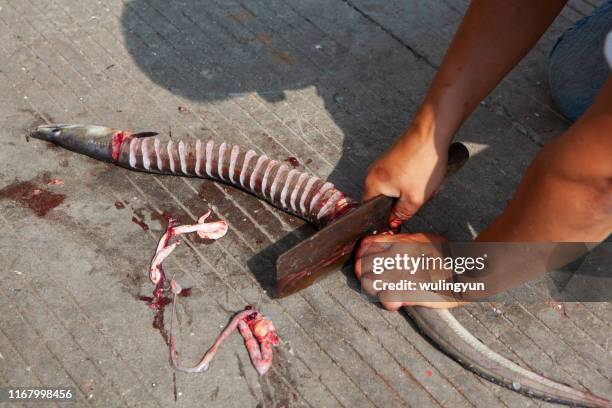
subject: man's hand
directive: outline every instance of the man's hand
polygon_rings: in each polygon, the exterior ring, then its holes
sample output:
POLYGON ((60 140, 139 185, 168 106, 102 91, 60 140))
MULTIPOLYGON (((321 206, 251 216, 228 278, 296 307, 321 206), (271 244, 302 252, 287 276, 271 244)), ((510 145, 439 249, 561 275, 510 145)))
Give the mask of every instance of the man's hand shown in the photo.
POLYGON ((445 175, 448 150, 447 142, 437 147, 428 130, 417 130, 418 126, 412 126, 405 135, 398 139, 396 143, 382 155, 370 166, 365 182, 363 200, 366 201, 380 195, 399 198, 392 212, 389 222, 392 228, 398 228, 402 222, 414 215, 427 200, 438 191, 445 175))
MULTIPOLYGON (((394 311, 403 306, 422 306, 434 308, 450 308, 460 306, 464 303, 439 296, 439 301, 431 300, 438 295, 430 292, 423 293, 418 291, 404 292, 382 290, 378 291, 374 289, 372 283, 376 275, 372 271, 372 257, 392 257, 396 254, 393 248, 393 244, 409 243, 414 244, 422 243, 427 244, 447 242, 445 238, 439 235, 418 233, 419 234, 383 234, 366 237, 361 243, 356 253, 355 268, 355 273, 365 291, 372 296, 377 296, 385 309, 394 311), (425 299, 419 302, 419 298, 425 299), (412 298, 415 300, 405 301, 412 298)), ((405 271, 387 271, 385 275, 385 282, 395 282, 407 277, 405 271)), ((425 245, 424 250, 431 249, 432 245, 425 245)), ((420 274, 410 275, 413 279, 420 274)))

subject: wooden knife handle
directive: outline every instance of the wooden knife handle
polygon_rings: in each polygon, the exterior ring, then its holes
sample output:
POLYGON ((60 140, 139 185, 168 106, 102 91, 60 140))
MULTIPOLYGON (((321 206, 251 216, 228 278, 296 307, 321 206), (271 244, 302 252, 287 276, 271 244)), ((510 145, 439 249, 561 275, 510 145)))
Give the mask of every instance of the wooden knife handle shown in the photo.
POLYGON ((449 148, 447 166, 445 178, 449 177, 455 173, 466 163, 469 158, 469 152, 467 148, 463 143, 459 142, 453 142, 449 148))

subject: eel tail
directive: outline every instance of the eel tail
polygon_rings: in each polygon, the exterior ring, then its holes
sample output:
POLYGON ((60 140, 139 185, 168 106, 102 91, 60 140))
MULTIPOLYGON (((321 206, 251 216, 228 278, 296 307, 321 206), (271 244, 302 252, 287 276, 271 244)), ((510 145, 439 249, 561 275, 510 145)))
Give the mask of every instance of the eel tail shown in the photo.
POLYGON ((422 332, 428 338, 442 351, 471 371, 494 383, 504 386, 514 391, 550 402, 593 408, 612 408, 612 401, 587 392, 580 391, 530 371, 509 360, 490 349, 461 325, 449 310, 420 307, 404 307, 404 311, 408 314, 422 332))

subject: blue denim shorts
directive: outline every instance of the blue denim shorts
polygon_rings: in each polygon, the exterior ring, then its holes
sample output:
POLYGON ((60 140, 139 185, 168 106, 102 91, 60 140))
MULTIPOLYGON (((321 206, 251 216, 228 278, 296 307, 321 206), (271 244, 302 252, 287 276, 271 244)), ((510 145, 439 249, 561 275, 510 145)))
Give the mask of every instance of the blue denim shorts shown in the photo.
POLYGON ((604 44, 606 36, 612 29, 612 1, 608 1, 595 9, 592 14, 578 21, 560 36, 550 53, 549 60, 549 82, 552 98, 557 107, 564 116, 571 121, 577 120, 589 107, 611 72, 610 68, 604 56, 604 44))

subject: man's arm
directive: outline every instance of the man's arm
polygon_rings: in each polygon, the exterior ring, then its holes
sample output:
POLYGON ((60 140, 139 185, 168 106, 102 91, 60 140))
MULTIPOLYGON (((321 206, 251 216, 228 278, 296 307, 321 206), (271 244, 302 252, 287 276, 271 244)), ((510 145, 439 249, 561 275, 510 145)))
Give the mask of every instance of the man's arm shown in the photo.
MULTIPOLYGON (((514 196, 502 214, 475 239, 480 242, 580 242, 593 243, 603 241, 612 231, 612 75, 601 90, 593 104, 578 121, 563 134, 542 149, 525 174, 514 196)), ((554 255, 560 262, 555 266, 560 266, 572 260, 564 258, 572 253, 570 248, 566 254, 554 254, 556 246, 540 246, 538 250, 528 254, 521 252, 524 246, 518 248, 509 246, 508 250, 497 252, 487 265, 488 274, 483 277, 477 277, 476 281, 485 283, 489 295, 522 284, 543 274, 556 265, 551 264, 554 255)), ((373 243, 390 242, 395 244, 425 242, 439 242, 443 237, 419 234, 400 234, 388 236, 382 235, 367 237, 357 253, 355 268, 358 279, 371 273, 367 264, 362 261, 370 256, 368 249, 373 243)), ((395 292, 383 291, 377 294, 386 309, 395 310, 402 306, 420 305, 429 307, 444 308, 459 306, 459 302, 410 301, 408 297, 398 300, 395 292)), ((457 276, 456 282, 469 281, 470 274, 457 276)), ((472 300, 467 295, 462 300, 472 300)), ((473 248, 482 251, 482 246, 473 248)))
POLYGON ((562 0, 536 1, 528 0, 474 0, 469 7, 426 96, 410 126, 391 148, 372 164, 366 179, 364 201, 380 194, 400 198, 392 216, 394 226, 413 215, 439 187, 443 179, 448 147, 455 133, 480 102, 522 58, 528 52, 559 13, 566 1, 562 0))
MULTIPOLYGON (((499 217, 477 236, 476 242, 493 242, 552 243, 556 242, 575 243, 595 243, 603 241, 612 233, 612 76, 610 76, 590 108, 564 133, 541 149, 537 156, 528 169, 512 199, 499 217)), ((489 293, 514 287, 536 278, 549 271, 562 266, 582 255, 582 251, 575 252, 581 245, 572 249, 572 245, 565 245, 560 253, 554 245, 530 245, 533 251, 525 252, 526 245, 510 246, 503 250, 496 246, 487 246, 498 250, 496 256, 489 258, 488 275, 475 280, 485 283, 489 293)), ((458 281, 471 278, 467 275, 459 277, 458 281)))

